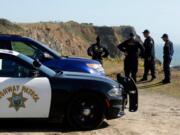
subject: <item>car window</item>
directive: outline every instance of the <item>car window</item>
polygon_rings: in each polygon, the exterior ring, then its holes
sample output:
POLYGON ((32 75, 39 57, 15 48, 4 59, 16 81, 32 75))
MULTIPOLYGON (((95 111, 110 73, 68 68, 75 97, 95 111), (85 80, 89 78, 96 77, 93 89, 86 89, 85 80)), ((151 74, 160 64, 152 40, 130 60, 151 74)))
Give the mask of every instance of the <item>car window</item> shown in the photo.
POLYGON ((37 50, 37 48, 31 46, 23 42, 20 42, 15 41, 11 42, 13 50, 21 53, 30 57, 33 57, 35 54, 37 50))
POLYGON ((18 62, 14 60, 10 60, 9 58, 7 59, 1 58, 0 61, 0 77, 13 77, 17 78, 26 77, 31 77, 33 76, 32 73, 34 70, 26 67, 21 64, 18 62))
POLYGON ((11 43, 10 41, 4 40, 0 40, 0 49, 3 49, 12 50, 11 43))
POLYGON ((45 52, 33 45, 34 44, 22 42, 18 41, 14 41, 11 43, 12 45, 13 50, 21 53, 34 59, 38 59, 42 62, 43 62, 53 59, 54 57, 47 52, 45 52))
MULTIPOLYGON (((49 75, 47 76, 54 77, 56 74, 57 73, 53 70, 47 67, 42 64, 39 69, 40 75, 42 76, 46 75, 45 76, 49 75)), ((22 54, 20 54, 19 57, 20 58, 24 61, 25 61, 31 65, 33 64, 34 60, 29 57, 26 56, 22 54)))

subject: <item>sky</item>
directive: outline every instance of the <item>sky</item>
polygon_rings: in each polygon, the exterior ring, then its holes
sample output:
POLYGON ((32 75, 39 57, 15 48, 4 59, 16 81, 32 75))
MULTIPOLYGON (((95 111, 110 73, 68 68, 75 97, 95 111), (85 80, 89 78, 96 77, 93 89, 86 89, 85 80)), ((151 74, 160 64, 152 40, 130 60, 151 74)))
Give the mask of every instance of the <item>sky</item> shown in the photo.
POLYGON ((180 0, 0 0, 1 5, 0 10, 0 18, 4 18, 8 19, 13 22, 28 22, 51 21, 61 21, 65 22, 71 20, 79 22, 93 23, 94 25, 103 26, 112 26, 129 25, 134 26, 138 34, 142 36, 142 31, 145 29, 149 29, 153 38, 155 39, 156 43, 161 44, 162 42, 161 37, 163 33, 168 33, 172 41, 176 44, 180 44, 180 0))

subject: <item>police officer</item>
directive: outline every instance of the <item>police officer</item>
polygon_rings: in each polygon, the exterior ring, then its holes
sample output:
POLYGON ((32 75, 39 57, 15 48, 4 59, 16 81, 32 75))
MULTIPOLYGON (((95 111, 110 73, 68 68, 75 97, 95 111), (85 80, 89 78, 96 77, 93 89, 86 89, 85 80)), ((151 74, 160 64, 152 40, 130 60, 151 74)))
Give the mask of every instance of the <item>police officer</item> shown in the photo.
POLYGON ((144 37, 146 38, 143 45, 145 49, 144 58, 144 75, 142 79, 140 80, 143 81, 147 81, 147 77, 150 70, 151 72, 152 79, 150 80, 154 80, 156 78, 155 73, 155 52, 154 41, 150 35, 150 31, 149 30, 145 30, 143 33, 144 37))
POLYGON ((135 35, 132 33, 130 33, 130 38, 119 45, 118 44, 118 48, 121 49, 119 50, 125 53, 124 68, 125 75, 126 77, 130 77, 131 74, 131 76, 134 80, 136 83, 136 76, 138 69, 138 63, 139 51, 140 49, 140 54, 143 55, 144 51, 144 50, 143 46, 139 42, 135 40, 135 35))
POLYGON ((169 40, 168 34, 164 34, 162 37, 163 41, 165 42, 164 46, 163 55, 163 63, 164 75, 165 77, 163 81, 161 82, 165 84, 172 82, 171 81, 171 75, 170 66, 172 59, 172 57, 174 53, 173 43, 169 40))
POLYGON ((101 45, 101 40, 99 36, 96 38, 96 40, 97 42, 89 47, 87 51, 88 55, 92 57, 93 60, 97 60, 98 61, 103 65, 103 58, 104 58, 108 57, 109 53, 107 49, 101 45))

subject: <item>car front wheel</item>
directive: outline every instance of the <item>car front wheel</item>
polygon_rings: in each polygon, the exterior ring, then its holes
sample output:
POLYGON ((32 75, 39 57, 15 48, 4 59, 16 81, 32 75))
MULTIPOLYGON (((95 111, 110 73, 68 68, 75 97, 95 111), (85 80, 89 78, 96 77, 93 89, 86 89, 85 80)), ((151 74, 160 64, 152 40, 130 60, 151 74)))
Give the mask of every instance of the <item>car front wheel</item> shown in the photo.
POLYGON ((68 107, 67 116, 68 123, 74 128, 82 130, 91 130, 96 128, 101 125, 104 119, 104 113, 105 111, 103 103, 101 98, 95 95, 91 94, 80 94, 73 99, 68 107))

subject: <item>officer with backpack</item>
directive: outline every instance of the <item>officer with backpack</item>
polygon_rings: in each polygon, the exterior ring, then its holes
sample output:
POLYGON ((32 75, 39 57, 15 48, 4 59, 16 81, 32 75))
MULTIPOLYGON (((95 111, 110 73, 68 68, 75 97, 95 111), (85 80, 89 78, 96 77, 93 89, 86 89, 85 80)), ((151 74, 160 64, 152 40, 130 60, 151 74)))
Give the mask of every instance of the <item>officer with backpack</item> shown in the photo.
POLYGON ((171 83, 171 75, 170 66, 172 59, 172 57, 174 53, 173 43, 169 40, 169 38, 168 34, 163 34, 162 39, 165 43, 164 45, 163 54, 163 63, 164 75, 165 77, 163 81, 162 82, 162 83, 167 84, 167 83, 171 83))

